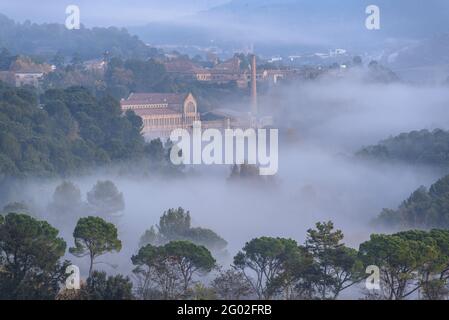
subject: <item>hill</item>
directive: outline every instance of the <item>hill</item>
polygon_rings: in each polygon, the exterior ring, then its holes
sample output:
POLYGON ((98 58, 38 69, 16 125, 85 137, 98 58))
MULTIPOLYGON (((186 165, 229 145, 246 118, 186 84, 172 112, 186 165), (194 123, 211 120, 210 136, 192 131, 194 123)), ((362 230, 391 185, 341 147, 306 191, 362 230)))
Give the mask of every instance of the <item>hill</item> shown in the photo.
POLYGON ((79 30, 68 30, 64 25, 55 23, 47 24, 39 24, 28 22, 18 23, 10 19, 4 15, 0 14, 0 48, 6 48, 14 54, 22 54, 47 58, 53 57, 56 53, 71 57, 76 56, 84 60, 98 58, 103 56, 105 52, 109 52, 110 55, 124 57, 146 58, 157 54, 157 50, 149 47, 135 36, 130 35, 126 29, 119 29, 114 27, 104 28, 94 28, 90 29, 82 26, 79 30))

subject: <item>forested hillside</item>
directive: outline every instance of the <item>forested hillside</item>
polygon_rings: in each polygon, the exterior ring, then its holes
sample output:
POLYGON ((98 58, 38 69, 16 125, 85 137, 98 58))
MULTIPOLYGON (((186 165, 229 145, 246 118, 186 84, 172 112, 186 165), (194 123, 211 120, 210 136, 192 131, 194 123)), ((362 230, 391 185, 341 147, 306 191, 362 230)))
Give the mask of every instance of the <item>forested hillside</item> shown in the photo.
POLYGON ((27 22, 23 23, 18 23, 8 18, 0 13, 0 48, 8 48, 11 52, 37 56, 50 57, 54 56, 56 53, 71 57, 76 56, 81 59, 93 59, 103 55, 106 51, 113 56, 146 58, 157 54, 157 50, 147 46, 135 36, 131 36, 126 29, 120 29, 115 27, 105 28, 94 28, 90 29, 83 27, 78 30, 68 30, 63 24, 39 24, 27 22))
POLYGON ((375 223, 386 227, 405 229, 414 228, 425 229, 435 227, 449 229, 449 176, 445 176, 433 184, 428 190, 424 187, 419 188, 411 194, 409 198, 402 203, 396 210, 388 209, 384 209, 375 221, 375 223))
POLYGON ((407 133, 401 133, 400 135, 383 140, 376 145, 368 146, 363 148, 355 154, 360 158, 383 161, 394 161, 412 164, 426 165, 444 168, 449 168, 449 132, 439 129, 432 131, 426 130, 414 131, 407 133))
POLYGON ((131 112, 122 117, 118 101, 108 97, 98 99, 91 95, 88 90, 80 87, 74 87, 64 90, 49 90, 43 94, 38 104, 38 97, 33 92, 26 89, 16 89, 0 83, 0 176, 10 176, 67 174, 84 167, 108 163, 114 160, 123 160, 143 156, 145 141, 139 132, 142 125, 141 119, 131 112))

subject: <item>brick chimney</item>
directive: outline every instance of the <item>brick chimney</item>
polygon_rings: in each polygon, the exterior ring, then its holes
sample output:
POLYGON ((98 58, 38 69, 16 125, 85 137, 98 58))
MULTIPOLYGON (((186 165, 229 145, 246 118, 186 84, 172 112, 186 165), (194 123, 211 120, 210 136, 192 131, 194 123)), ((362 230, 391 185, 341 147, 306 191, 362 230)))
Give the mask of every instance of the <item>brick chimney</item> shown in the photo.
POLYGON ((257 104, 257 84, 256 63, 256 56, 252 54, 251 67, 251 112, 254 117, 257 116, 258 109, 257 104))

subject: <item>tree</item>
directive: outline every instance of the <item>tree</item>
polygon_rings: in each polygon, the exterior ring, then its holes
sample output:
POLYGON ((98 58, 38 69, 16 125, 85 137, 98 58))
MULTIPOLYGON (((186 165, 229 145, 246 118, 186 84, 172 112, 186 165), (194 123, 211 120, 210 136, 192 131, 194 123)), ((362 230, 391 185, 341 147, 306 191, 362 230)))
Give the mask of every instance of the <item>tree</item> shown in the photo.
POLYGON ((188 241, 173 241, 164 246, 165 253, 171 263, 175 265, 179 270, 182 276, 184 293, 185 291, 186 293, 192 280, 193 275, 197 273, 201 274, 210 272, 215 266, 215 261, 208 249, 203 246, 196 245, 188 241))
POLYGON ((108 252, 116 251, 118 252, 122 249, 122 244, 117 235, 117 228, 111 223, 106 222, 102 218, 89 216, 84 218, 79 219, 74 231, 73 235, 75 242, 75 247, 71 247, 69 250, 74 256, 80 257, 89 256, 90 261, 89 272, 89 276, 91 276, 95 259, 100 256, 108 252))
POLYGON ((112 215, 123 210, 124 208, 124 203, 123 194, 120 192, 112 181, 107 180, 105 181, 98 181, 92 189, 92 190, 87 193, 87 199, 92 208, 94 213, 98 214, 103 216, 112 215))
POLYGON ((203 246, 199 246, 187 241, 173 241, 165 245, 158 247, 150 245, 141 248, 138 253, 131 258, 132 262, 136 267, 133 272, 140 278, 141 287, 139 291, 145 296, 145 292, 147 292, 155 287, 161 292, 164 299, 175 299, 187 296, 195 274, 204 274, 210 272, 215 265, 215 260, 207 249, 203 246))
POLYGON ((270 286, 285 272, 286 263, 291 257, 299 255, 299 251, 297 243, 291 239, 262 237, 253 239, 245 244, 242 250, 234 258, 234 266, 244 274, 247 279, 251 284, 259 299, 271 299, 274 293, 270 286), (255 273, 255 279, 253 279, 248 271, 255 273))
POLYGON ((64 181, 59 185, 57 186, 53 195, 53 205, 58 208, 66 207, 67 208, 79 206, 81 205, 81 194, 80 190, 76 185, 69 181, 64 181))
POLYGON ((303 246, 299 246, 298 251, 288 257, 285 261, 283 266, 284 270, 276 277, 270 283, 267 290, 272 294, 288 300, 297 299, 316 299, 316 282, 320 280, 319 268, 312 256, 303 246))
POLYGON ((65 58, 63 54, 59 51, 58 51, 53 57, 50 62, 58 68, 62 68, 63 67, 65 62, 65 58))
POLYGON ((140 248, 146 246, 147 244, 156 245, 160 245, 164 244, 164 240, 162 239, 161 238, 160 234, 157 232, 153 226, 151 226, 150 229, 146 230, 142 236, 140 238, 139 242, 139 246, 140 248))
POLYGON ((119 274, 112 276, 107 276, 106 272, 102 271, 93 271, 91 276, 85 281, 81 281, 80 285, 80 289, 76 290, 64 288, 60 291, 56 297, 57 300, 131 300, 135 299, 132 291, 133 287, 133 284, 129 278, 119 274))
POLYGON ((238 300, 242 298, 250 295, 253 291, 251 285, 248 281, 244 274, 240 271, 233 269, 226 270, 220 270, 218 276, 213 280, 211 285, 218 297, 224 300, 238 300))
POLYGON ((169 241, 174 240, 178 240, 190 229, 191 221, 190 212, 183 209, 184 208, 179 207, 178 209, 169 209, 161 216, 158 228, 160 233, 165 239, 169 241))
POLYGON ((75 52, 72 57, 71 62, 72 65, 76 68, 80 68, 82 63, 82 59, 79 53, 77 52, 75 52))
POLYGON ((185 235, 185 239, 199 245, 203 245, 212 251, 217 252, 223 252, 227 245, 227 241, 222 238, 212 230, 206 228, 196 227, 195 228, 191 228, 187 231, 185 235))
POLYGON ((154 246, 150 244, 147 244, 139 249, 138 254, 131 257, 132 264, 136 266, 133 270, 133 272, 137 279, 137 295, 145 300, 152 299, 156 299, 161 296, 165 299, 173 298, 179 295, 176 291, 179 280, 177 279, 165 270, 164 261, 163 247, 154 246))
POLYGON ((80 214, 84 208, 83 203, 81 199, 81 193, 79 188, 71 182, 67 181, 63 181, 60 185, 57 186, 54 192, 52 201, 48 207, 49 211, 56 217, 59 222, 63 222, 66 226, 68 222, 76 222, 76 216, 80 214))
POLYGON ((66 250, 66 242, 58 236, 58 231, 45 221, 39 221, 25 214, 10 213, 0 219, 0 270, 0 299, 54 299, 65 276, 65 269, 69 263, 60 261, 66 250))
POLYGON ((124 276, 120 274, 113 276, 107 276, 105 272, 93 271, 87 280, 87 284, 84 290, 88 300, 131 300, 134 298, 132 293, 132 289, 133 285, 129 278, 124 276))
POLYGON ((449 293, 448 291, 447 284, 449 277, 449 231, 446 230, 433 229, 429 231, 417 230, 404 231, 394 234, 408 241, 418 241, 432 247, 434 254, 429 256, 429 260, 417 268, 420 276, 418 284, 423 294, 424 298, 432 300, 437 300, 446 298, 449 293))
POLYGON ((416 190, 399 206, 397 210, 384 209, 373 223, 391 228, 434 228, 439 227, 449 228, 449 175, 436 181, 428 190, 424 187, 421 187, 416 190))
POLYGON ((449 164, 448 161, 449 148, 448 144, 449 138, 449 131, 440 129, 436 129, 432 131, 424 129, 423 130, 400 133, 399 135, 380 141, 375 145, 364 147, 356 153, 356 156, 364 159, 393 162, 402 162, 414 165, 428 165, 437 168, 447 169, 449 164))
POLYGON ((187 298, 194 300, 217 300, 214 289, 205 285, 201 283, 195 283, 191 291, 192 291, 189 297, 187 298))
POLYGON ((357 258, 357 250, 347 247, 341 242, 344 236, 341 230, 335 230, 332 221, 327 222, 320 222, 316 223, 316 229, 309 229, 307 232, 307 237, 305 245, 306 250, 310 253, 317 265, 319 274, 315 283, 318 289, 319 295, 321 299, 325 299, 329 298, 336 299, 340 292, 361 280, 360 276, 361 265, 357 258))
POLYGON ((156 164, 159 164, 163 162, 165 157, 165 153, 164 146, 160 138, 158 138, 150 141, 145 147, 145 151, 149 156, 152 162, 156 164))
POLYGON ((231 167, 231 172, 229 178, 230 180, 245 179, 249 179, 260 180, 261 178, 260 174, 259 173, 259 168, 255 165, 245 163, 239 165, 235 164, 231 167))
POLYGON ((140 132, 139 122, 135 115, 130 114, 122 116, 119 102, 109 97, 98 99, 86 88, 78 87, 72 87, 65 89, 54 89, 46 90, 39 98, 32 89, 11 87, 0 81, 0 123, 2 130, 0 137, 0 177, 52 176, 59 175, 67 176, 75 174, 81 169, 107 164, 112 161, 135 160, 143 160, 148 157, 145 151, 145 141, 140 132))
POLYGON ((150 227, 141 237, 140 242, 140 246, 143 246, 147 244, 158 245, 162 245, 174 240, 185 240, 190 241, 198 245, 203 245, 210 250, 219 253, 224 253, 227 245, 226 241, 213 231, 209 229, 197 227, 193 228, 191 226, 191 219, 190 212, 180 207, 177 209, 167 209, 160 218, 159 225, 150 227))
POLYGON ((152 90, 157 89, 158 84, 162 83, 166 76, 166 72, 164 66, 160 63, 152 59, 147 61, 132 59, 125 61, 124 67, 132 72, 133 76, 133 80, 130 89, 133 91, 147 92, 152 90))
POLYGON ((22 202, 12 202, 7 204, 3 207, 3 208, 2 212, 6 214, 9 213, 21 213, 25 214, 30 215, 32 216, 31 211, 26 203, 22 202))
POLYGON ((422 283, 419 279, 418 271, 435 261, 438 256, 438 248, 430 242, 419 240, 413 240, 404 235, 399 234, 387 235, 372 234, 369 240, 361 244, 359 250, 360 255, 366 265, 377 265, 380 269, 380 278, 383 298, 400 300, 409 296, 421 288, 422 283))

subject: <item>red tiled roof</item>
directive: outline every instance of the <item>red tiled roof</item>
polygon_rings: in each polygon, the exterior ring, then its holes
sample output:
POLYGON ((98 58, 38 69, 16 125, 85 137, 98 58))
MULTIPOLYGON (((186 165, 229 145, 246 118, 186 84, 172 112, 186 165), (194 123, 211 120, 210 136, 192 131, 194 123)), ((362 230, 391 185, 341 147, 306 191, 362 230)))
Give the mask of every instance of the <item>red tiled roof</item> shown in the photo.
POLYGON ((234 57, 230 59, 217 65, 213 68, 213 71, 218 72, 240 72, 240 62, 238 58, 236 57, 234 57))
POLYGON ((194 73, 200 70, 202 70, 201 69, 190 61, 188 60, 175 60, 168 62, 164 63, 165 68, 167 72, 184 73, 194 73))
POLYGON ((186 93, 132 93, 126 100, 122 100, 120 105, 128 105, 149 104, 159 104, 178 105, 182 105, 187 95, 186 93))

